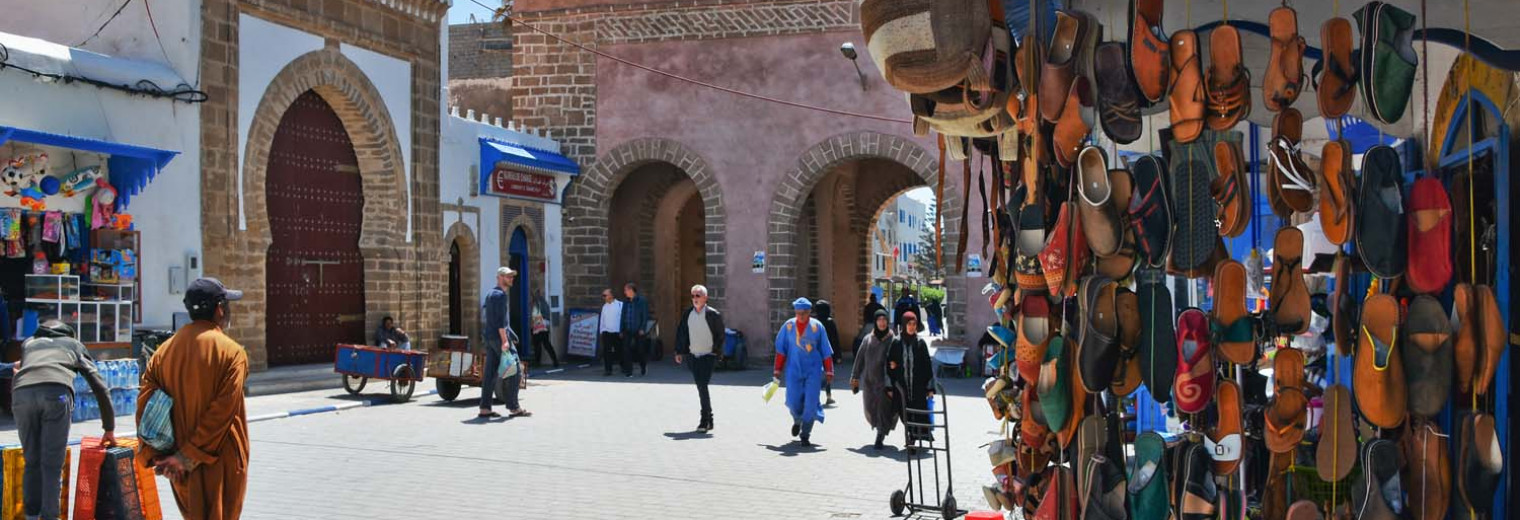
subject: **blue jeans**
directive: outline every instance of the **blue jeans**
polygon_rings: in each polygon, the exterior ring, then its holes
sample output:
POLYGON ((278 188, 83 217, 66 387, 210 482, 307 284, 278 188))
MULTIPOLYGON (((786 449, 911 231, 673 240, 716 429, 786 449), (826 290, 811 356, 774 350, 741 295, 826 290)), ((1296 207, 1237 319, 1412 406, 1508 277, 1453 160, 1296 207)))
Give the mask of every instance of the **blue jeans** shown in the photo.
POLYGON ((480 409, 490 411, 493 406, 493 394, 497 389, 495 382, 499 380, 499 374, 498 370, 501 360, 501 351, 499 347, 493 348, 488 346, 482 369, 480 409))

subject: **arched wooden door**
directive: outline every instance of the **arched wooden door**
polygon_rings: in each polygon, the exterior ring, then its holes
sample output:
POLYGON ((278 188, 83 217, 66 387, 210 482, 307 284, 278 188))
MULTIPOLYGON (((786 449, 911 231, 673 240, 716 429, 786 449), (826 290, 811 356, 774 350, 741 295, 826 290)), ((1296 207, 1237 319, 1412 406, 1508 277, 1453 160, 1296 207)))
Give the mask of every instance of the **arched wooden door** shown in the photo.
POLYGON ((266 193, 272 243, 266 261, 268 363, 272 366, 331 362, 336 343, 365 343, 365 306, 363 260, 359 247, 364 197, 354 148, 337 114, 318 94, 309 91, 299 97, 283 115, 270 147, 266 193))
POLYGON ((509 265, 517 274, 509 295, 510 320, 513 330, 525 345, 531 336, 530 306, 531 278, 529 271, 529 246, 527 236, 523 227, 518 227, 512 233, 509 244, 509 265))

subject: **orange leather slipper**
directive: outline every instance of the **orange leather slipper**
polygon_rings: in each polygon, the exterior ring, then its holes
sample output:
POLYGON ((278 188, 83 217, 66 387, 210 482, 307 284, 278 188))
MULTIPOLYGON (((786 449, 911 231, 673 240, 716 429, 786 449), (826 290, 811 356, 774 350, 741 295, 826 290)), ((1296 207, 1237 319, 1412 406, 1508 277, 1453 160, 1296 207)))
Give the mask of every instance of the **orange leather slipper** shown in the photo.
POLYGON ((1247 274, 1243 265, 1233 260, 1227 260, 1220 263, 1216 268, 1214 276, 1215 306, 1213 312, 1216 334, 1219 338, 1219 353, 1226 361, 1239 365, 1249 365, 1254 360, 1256 352, 1253 324, 1246 306, 1246 294, 1247 274))
POLYGON ((1273 10, 1269 15, 1269 30, 1271 42, 1271 51, 1269 56, 1266 75, 1263 82, 1263 101, 1267 109, 1275 112, 1291 106, 1298 97, 1306 79, 1302 62, 1306 44, 1304 39, 1298 32, 1298 24, 1297 13, 1292 8, 1284 6, 1273 10))
POLYGON ((1323 188, 1319 203, 1319 218, 1326 238, 1335 245, 1343 245, 1350 240, 1353 215, 1350 194, 1352 166, 1350 148, 1344 141, 1335 140, 1326 142, 1322 150, 1321 161, 1318 183, 1323 188))
POLYGON ((1172 66, 1170 72, 1171 91, 1168 99, 1170 104, 1169 110, 1171 127, 1174 139, 1180 143, 1188 143, 1197 140, 1205 126, 1206 100, 1198 39, 1197 34, 1190 30, 1183 30, 1173 34, 1170 46, 1172 66))
POLYGON ((1379 293, 1366 299, 1362 316, 1362 327, 1357 350, 1354 356, 1353 381, 1358 408, 1364 418, 1374 425, 1386 429, 1396 428, 1403 423, 1407 409, 1407 389, 1401 354, 1396 350, 1401 348, 1399 331, 1400 313, 1399 304, 1391 295, 1379 293))

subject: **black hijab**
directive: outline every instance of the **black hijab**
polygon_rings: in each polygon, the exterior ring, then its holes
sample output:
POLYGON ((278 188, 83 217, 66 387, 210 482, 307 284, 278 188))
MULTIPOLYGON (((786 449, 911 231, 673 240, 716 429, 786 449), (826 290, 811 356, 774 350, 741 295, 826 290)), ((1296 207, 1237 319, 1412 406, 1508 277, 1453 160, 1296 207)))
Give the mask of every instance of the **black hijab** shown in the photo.
POLYGON ((884 339, 891 334, 891 329, 890 322, 887 328, 883 329, 878 327, 877 324, 881 318, 888 318, 889 316, 885 310, 877 310, 873 316, 872 331, 875 338, 879 341, 884 339))

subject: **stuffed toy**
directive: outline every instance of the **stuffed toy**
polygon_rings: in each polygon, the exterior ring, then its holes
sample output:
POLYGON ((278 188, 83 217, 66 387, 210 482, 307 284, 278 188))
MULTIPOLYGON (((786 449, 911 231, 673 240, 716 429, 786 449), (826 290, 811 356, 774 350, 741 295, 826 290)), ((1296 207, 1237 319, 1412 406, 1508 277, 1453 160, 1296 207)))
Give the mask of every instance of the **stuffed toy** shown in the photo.
POLYGON ((47 195, 38 188, 38 179, 44 175, 48 157, 46 153, 15 157, 10 160, 4 169, 0 171, 0 182, 3 182, 11 188, 3 193, 9 196, 20 197, 22 206, 35 211, 43 211, 46 206, 44 199, 47 195))
POLYGON ((95 183, 98 188, 95 193, 90 196, 89 206, 91 209, 89 226, 91 230, 116 226, 116 211, 114 205, 117 193, 114 187, 109 184, 105 179, 96 179, 95 183))
POLYGON ((96 187, 101 175, 99 166, 90 166, 70 173, 64 177, 61 183, 60 190, 66 197, 74 197, 75 195, 82 194, 96 187))

